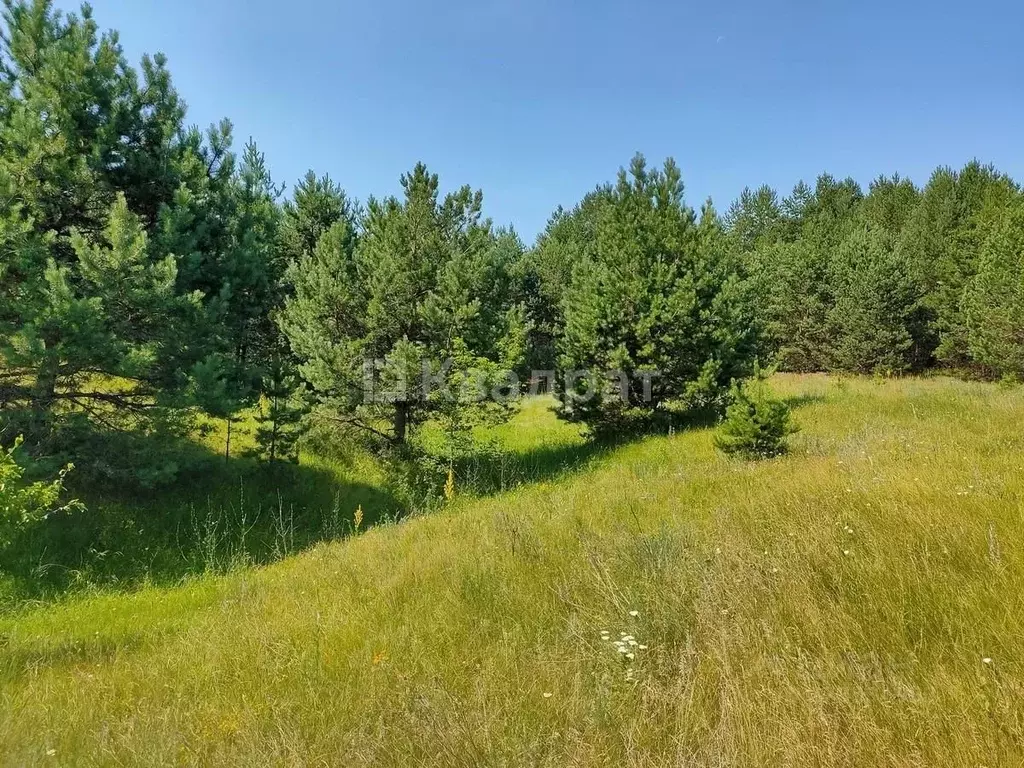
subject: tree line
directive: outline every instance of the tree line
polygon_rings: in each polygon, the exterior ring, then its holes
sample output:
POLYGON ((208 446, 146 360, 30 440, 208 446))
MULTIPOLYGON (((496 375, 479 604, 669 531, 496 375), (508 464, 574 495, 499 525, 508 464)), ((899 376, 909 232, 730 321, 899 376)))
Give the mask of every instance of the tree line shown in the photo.
POLYGON ((648 425, 699 409, 723 409, 733 382, 752 375, 757 361, 790 370, 904 373, 940 366, 991 377, 1024 375, 1024 199, 1018 184, 989 165, 937 170, 923 189, 900 177, 879 177, 865 192, 855 181, 820 176, 813 188, 801 182, 784 199, 768 187, 745 191, 723 216, 707 201, 697 213, 684 199, 681 171, 671 159, 654 169, 640 156, 569 210, 558 208, 533 246, 483 216, 483 194, 466 185, 442 195, 438 176, 419 163, 401 178, 400 195, 359 202, 327 176, 310 172, 288 192, 271 178, 264 156, 251 140, 237 154, 228 120, 203 131, 189 125, 163 56, 144 57, 138 70, 126 60, 115 32, 101 32, 89 8, 63 15, 47 0, 4 0, 0 69, 0 441, 22 435, 33 453, 109 480, 155 484, 169 480, 183 467, 167 443, 202 427, 203 416, 227 420, 229 455, 233 418, 245 407, 256 411, 258 454, 271 461, 295 457, 298 434, 312 425, 365 440, 381 450, 405 449, 428 420, 442 424, 452 450, 469 445, 472 425, 507 415, 506 404, 462 395, 469 380, 514 388, 536 370, 622 372, 624 389, 556 376, 562 415, 606 432, 648 425), (419 396, 400 386, 426 375, 454 396, 419 396))

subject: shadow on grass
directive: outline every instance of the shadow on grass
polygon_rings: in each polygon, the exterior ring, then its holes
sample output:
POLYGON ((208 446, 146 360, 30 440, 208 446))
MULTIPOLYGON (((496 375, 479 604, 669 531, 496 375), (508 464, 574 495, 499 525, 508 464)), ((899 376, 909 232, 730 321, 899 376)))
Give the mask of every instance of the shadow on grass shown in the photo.
POLYGON ((803 394, 789 396, 781 399, 783 403, 790 408, 795 410, 810 405, 825 402, 827 398, 824 394, 818 393, 801 393, 803 394))
POLYGON ((246 458, 224 458, 203 447, 184 442, 175 448, 183 466, 173 484, 153 489, 86 482, 72 475, 69 491, 86 505, 85 511, 54 515, 43 523, 22 531, 0 560, 4 580, 0 603, 15 604, 28 600, 51 600, 80 588, 132 589, 142 584, 173 584, 190 575, 224 572, 236 566, 266 564, 323 541, 343 537, 354 531, 353 514, 359 506, 363 509, 362 529, 404 512, 398 499, 377 485, 348 480, 325 468, 281 463, 270 465, 246 458))
MULTIPOLYGON (((246 458, 226 459, 201 446, 185 441, 173 446, 182 467, 172 485, 149 490, 121 485, 73 482, 71 492, 86 504, 85 512, 54 516, 45 523, 23 531, 0 559, 0 607, 30 600, 51 600, 82 587, 130 590, 144 583, 172 585, 188 575, 223 572, 238 566, 266 564, 324 541, 349 536, 354 530, 353 512, 363 509, 362 529, 409 512, 401 500, 378 484, 350 480, 319 466, 282 464, 270 465, 246 458)), ((488 495, 535 483, 554 481, 583 472, 615 450, 653 435, 713 427, 719 415, 711 410, 672 414, 649 427, 607 434, 597 439, 542 443, 523 450, 486 449, 455 464, 458 487, 475 495, 488 495)), ((823 400, 821 395, 801 395, 785 400, 794 409, 823 400)))
POLYGON ((88 639, 78 638, 62 639, 56 642, 48 638, 32 637, 27 645, 20 643, 14 648, 6 647, 9 640, 0 634, 0 682, 13 682, 41 668, 47 669, 76 667, 80 665, 96 665, 106 663, 138 650, 148 638, 142 632, 114 639, 100 636, 88 639))
MULTIPOLYGON (((487 450, 456 462, 454 470, 461 483, 474 493, 482 496, 497 493, 528 484, 553 481, 574 474, 584 472, 595 463, 618 449, 654 436, 713 428, 721 422, 721 412, 708 408, 663 413, 657 419, 632 428, 604 434, 589 440, 567 444, 544 444, 522 451, 487 450)), ((786 404, 793 409, 825 401, 824 394, 803 394, 783 399, 786 404)))
POLYGON ((553 481, 574 474, 583 472, 618 449, 654 436, 713 427, 719 421, 719 413, 710 409, 660 414, 657 420, 602 433, 589 439, 578 442, 555 444, 546 443, 521 451, 485 451, 456 463, 455 472, 475 494, 488 495, 528 484, 553 481))
POLYGON ((543 445, 523 451, 502 451, 486 450, 473 456, 461 459, 455 463, 454 472, 460 483, 471 492, 478 495, 491 495, 529 484, 552 481, 584 471, 596 461, 627 441, 604 439, 568 445, 543 445))

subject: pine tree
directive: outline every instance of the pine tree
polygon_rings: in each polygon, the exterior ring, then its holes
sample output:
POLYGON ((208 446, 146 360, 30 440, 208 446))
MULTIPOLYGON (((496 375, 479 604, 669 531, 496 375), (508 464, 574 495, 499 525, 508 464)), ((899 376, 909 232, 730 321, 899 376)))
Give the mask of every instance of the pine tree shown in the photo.
POLYGON ((829 275, 828 254, 820 252, 811 240, 800 238, 794 242, 762 247, 750 257, 750 266, 753 295, 757 297, 756 310, 765 328, 764 352, 774 355, 783 370, 806 372, 819 371, 828 367, 832 342, 826 322, 834 302, 829 275))
MULTIPOLYGON (((97 470, 123 479, 132 473, 97 449, 97 440, 115 441, 187 430, 191 404, 221 402, 216 393, 202 393, 196 376, 207 377, 215 370, 241 381, 251 376, 246 360, 267 322, 274 287, 264 268, 273 263, 264 242, 275 237, 271 224, 277 209, 269 195, 262 160, 252 149, 238 171, 230 150, 230 124, 225 121, 204 135, 183 125, 185 107, 172 86, 164 57, 143 57, 141 72, 133 69, 124 58, 115 33, 100 34, 87 5, 78 15, 61 13, 47 0, 5 0, 0 48, 0 189, 10 191, 0 199, 0 304, 0 389, 7 426, 23 427, 32 451, 79 455, 83 471, 97 470)), ((159 466, 136 469, 150 480, 174 476, 174 459, 153 457, 159 466)), ((134 442, 130 457, 143 457, 149 450, 134 442)))
POLYGON ((865 228, 852 232, 839 248, 830 269, 830 276, 835 302, 828 314, 827 323, 833 343, 831 367, 849 371, 899 373, 908 370, 913 362, 911 354, 914 343, 914 324, 920 296, 907 267, 893 251, 892 238, 879 228, 865 228))
POLYGON ((302 421, 308 410, 304 395, 304 390, 287 357, 278 354, 269 364, 261 385, 261 395, 258 403, 256 439, 258 457, 272 463, 279 461, 299 462, 298 441, 302 432, 302 421))
POLYGON ((284 260, 288 265, 312 254, 321 238, 338 222, 343 220, 349 223, 349 233, 354 237, 356 233, 357 208, 347 197, 342 189, 327 176, 317 177, 312 170, 296 185, 292 199, 286 202, 283 208, 280 232, 280 246, 284 260))
POLYGON ((787 450, 786 438, 799 430, 792 424, 790 406, 769 394, 760 373, 756 372, 749 382, 734 382, 731 389, 729 401, 724 420, 714 436, 715 446, 724 453, 751 459, 766 459, 783 454, 787 450))
POLYGON ((1024 379, 1024 199, 1019 199, 1014 205, 1007 207, 997 221, 992 224, 984 240, 977 272, 969 282, 964 294, 963 309, 969 351, 973 360, 991 374, 1020 380, 1024 379))
POLYGON ((7 397, 27 403, 39 419, 48 419, 58 401, 69 407, 89 410, 104 405, 140 415, 153 406, 161 383, 176 375, 166 367, 175 361, 163 352, 181 343, 181 332, 200 321, 202 310, 198 294, 180 294, 176 289, 177 267, 172 257, 153 260, 140 220, 129 211, 123 194, 117 198, 110 212, 106 230, 95 238, 76 231, 69 237, 77 261, 69 263, 49 258, 34 292, 26 292, 15 309, 14 320, 1 340, 0 350, 10 377, 33 380, 33 384, 10 385, 7 397), (123 380, 130 385, 122 391, 107 391, 94 385, 90 378, 98 373, 123 380))
POLYGON ((662 170, 650 170, 638 154, 627 171, 621 171, 607 210, 598 223, 593 258, 578 264, 564 299, 565 329, 559 340, 562 372, 587 372, 588 378, 569 383, 561 394, 565 416, 586 422, 597 430, 615 429, 627 422, 648 419, 673 399, 700 406, 718 402, 732 379, 748 375, 757 339, 744 286, 730 266, 731 260, 720 222, 712 209, 706 208, 698 226, 694 212, 683 203, 683 187, 677 165, 669 159, 662 170), (615 371, 626 376, 626 388, 609 387, 605 377, 615 371))
POLYGON ((741 252, 750 252, 762 245, 777 242, 783 234, 784 220, 784 213, 776 192, 765 184, 753 192, 749 187, 743 190, 739 199, 731 205, 725 219, 725 225, 741 252))
POLYGON ((908 220, 897 247, 903 260, 911 266, 924 294, 923 306, 930 316, 936 343, 934 354, 941 362, 955 366, 970 365, 966 323, 960 306, 965 288, 977 272, 982 244, 989 224, 997 218, 1016 193, 1014 182, 991 167, 973 161, 957 172, 945 167, 938 169, 924 189, 920 203, 908 220))
POLYGON ((222 369, 230 407, 217 409, 226 418, 228 427, 226 453, 229 457, 233 416, 237 409, 258 399, 262 385, 282 345, 274 318, 281 305, 285 263, 278 249, 278 233, 280 210, 275 201, 281 192, 275 186, 266 167, 264 156, 251 140, 244 149, 237 173, 229 190, 226 237, 216 265, 218 273, 215 280, 220 287, 216 300, 212 302, 227 364, 222 369))
POLYGON ((287 302, 280 321, 299 362, 299 373, 321 400, 321 414, 392 445, 404 445, 416 427, 432 414, 456 401, 461 414, 474 409, 471 403, 456 396, 453 400, 424 397, 421 384, 426 370, 440 386, 460 383, 472 367, 493 371, 497 350, 480 348, 482 340, 499 338, 498 332, 485 328, 489 317, 504 319, 505 311, 483 311, 493 285, 490 255, 496 243, 489 223, 481 218, 482 194, 464 187, 440 200, 437 177, 420 164, 402 178, 404 197, 369 201, 364 229, 356 244, 344 219, 333 226, 320 240, 313 255, 300 259, 288 274, 295 293, 287 302))
POLYGON ((565 324, 562 312, 563 298, 570 285, 574 268, 592 258, 596 241, 597 226, 611 199, 611 186, 604 185, 589 193, 570 212, 559 207, 548 221, 545 231, 540 234, 534 248, 524 256, 519 277, 524 308, 530 327, 527 342, 527 367, 532 370, 553 370, 558 363, 557 341, 565 324))

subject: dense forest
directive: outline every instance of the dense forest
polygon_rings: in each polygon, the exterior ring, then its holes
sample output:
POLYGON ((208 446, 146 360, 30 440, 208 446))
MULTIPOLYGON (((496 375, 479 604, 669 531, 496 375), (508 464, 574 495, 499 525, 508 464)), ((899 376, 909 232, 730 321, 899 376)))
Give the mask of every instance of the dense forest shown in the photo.
POLYGON ((203 131, 189 125, 164 56, 145 57, 137 69, 126 60, 115 33, 102 33, 88 8, 62 15, 46 0, 5 0, 0 66, 0 442, 10 446, 19 435, 30 455, 54 468, 72 460, 83 477, 153 486, 171 481, 183 467, 166 445, 212 418, 226 420, 229 456, 232 418, 245 408, 257 409, 259 455, 268 462, 295 458, 299 435, 314 423, 388 451, 405 449, 426 422, 443 423, 454 450, 477 422, 502 418, 506 404, 464 395, 471 379, 487 390, 525 388, 532 371, 553 371, 563 415, 601 431, 649 424, 695 408, 723 408, 733 382, 752 375, 756 363, 794 371, 843 371, 892 375, 942 368, 970 376, 1013 379, 1024 375, 1024 197, 1018 184, 988 164, 937 169, 922 189, 906 178, 881 176, 867 187, 825 174, 783 196, 768 187, 746 189, 724 213, 707 201, 697 213, 684 199, 682 173, 673 160, 652 168, 640 156, 570 209, 558 208, 533 246, 483 216, 484 193, 464 185, 442 195, 438 176, 419 163, 402 177, 399 196, 355 201, 331 177, 311 171, 288 191, 270 176, 264 156, 251 140, 236 152, 228 120, 203 131), (584 370, 624 372, 626 395, 584 397, 589 383, 563 373, 584 370), (424 371, 453 397, 417 397, 394 384, 420 378, 424 371))

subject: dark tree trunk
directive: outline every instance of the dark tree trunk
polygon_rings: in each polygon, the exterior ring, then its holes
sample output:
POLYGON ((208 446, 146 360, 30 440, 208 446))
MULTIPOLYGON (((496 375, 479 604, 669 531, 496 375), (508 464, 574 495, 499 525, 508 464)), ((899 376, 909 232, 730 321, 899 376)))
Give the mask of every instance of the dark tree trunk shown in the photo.
POLYGON ((272 404, 273 413, 272 416, 272 428, 269 452, 269 461, 272 465, 276 459, 276 446, 279 426, 278 417, 279 413, 278 406, 278 398, 275 392, 272 404))
POLYGON ((405 443, 408 424, 408 413, 409 407, 407 402, 396 402, 395 406, 394 429, 395 443, 401 445, 405 443))

